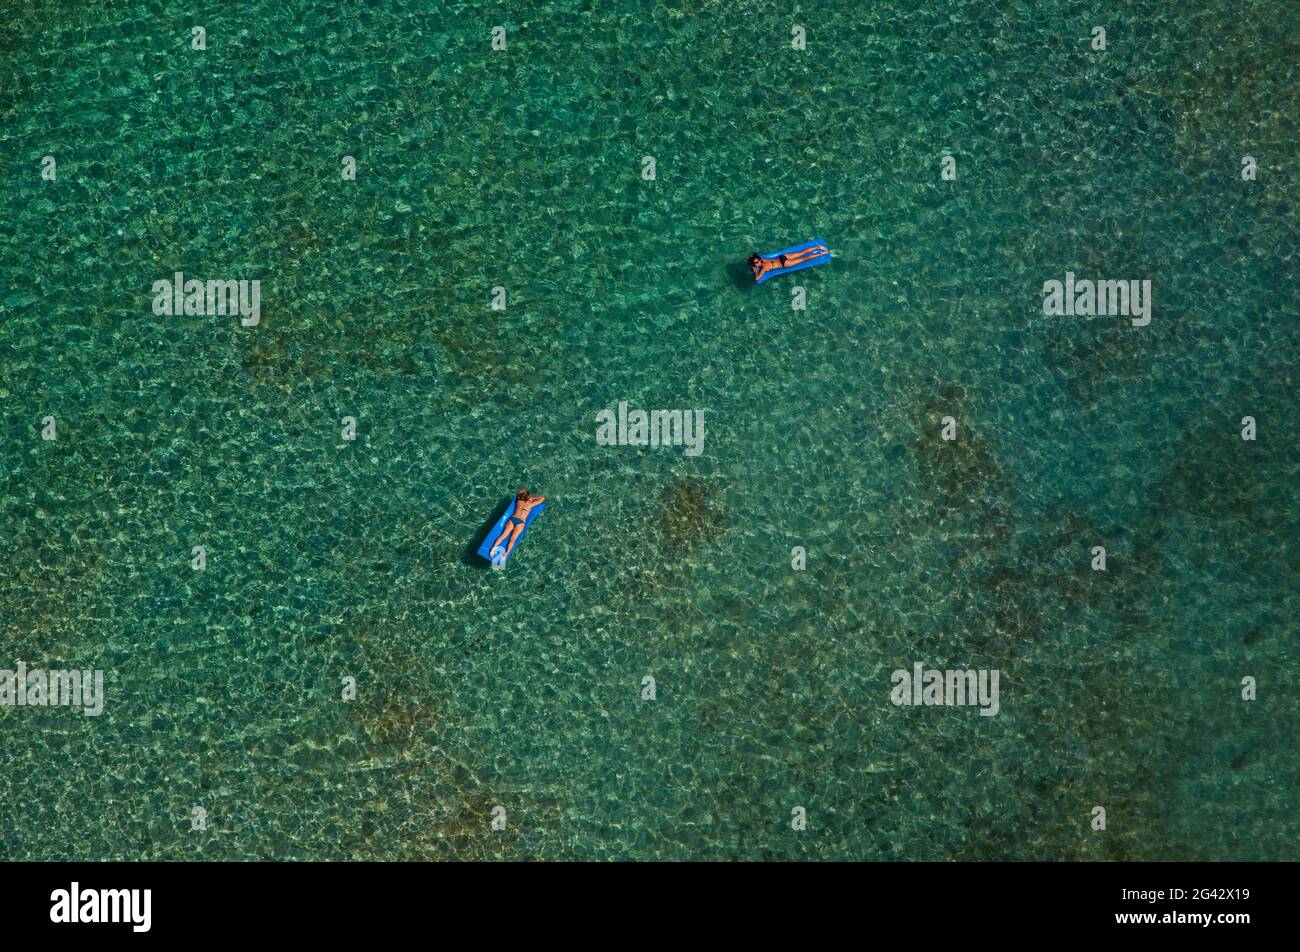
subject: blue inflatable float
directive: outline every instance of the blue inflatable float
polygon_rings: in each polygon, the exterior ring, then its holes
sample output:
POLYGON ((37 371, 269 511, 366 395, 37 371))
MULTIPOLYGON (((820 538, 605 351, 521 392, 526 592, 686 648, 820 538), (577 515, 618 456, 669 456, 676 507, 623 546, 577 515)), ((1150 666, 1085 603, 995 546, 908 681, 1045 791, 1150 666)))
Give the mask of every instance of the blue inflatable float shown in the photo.
MULTIPOLYGON (((508 519, 514 512, 514 499, 510 498, 502 515, 493 528, 485 538, 477 550, 478 555, 491 562, 491 546, 502 534, 508 519)), ((546 504, 542 503, 535 506, 526 517, 524 526, 510 552, 500 561, 503 566, 519 548, 532 522, 544 511, 546 504)))
POLYGON ((826 248, 825 252, 789 266, 768 269, 760 276, 756 276, 756 283, 761 284, 772 277, 813 267, 831 260, 828 244, 822 239, 818 238, 807 242, 760 257, 770 260, 777 259, 782 255, 790 256, 802 251, 819 246, 826 248))

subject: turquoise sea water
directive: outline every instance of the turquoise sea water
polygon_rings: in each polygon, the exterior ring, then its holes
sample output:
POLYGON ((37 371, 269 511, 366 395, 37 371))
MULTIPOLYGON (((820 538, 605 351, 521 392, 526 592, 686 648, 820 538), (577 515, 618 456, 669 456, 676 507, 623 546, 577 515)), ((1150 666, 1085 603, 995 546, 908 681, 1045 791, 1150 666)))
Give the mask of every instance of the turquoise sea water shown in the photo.
POLYGON ((0 23, 0 664, 104 669, 105 714, 0 706, 0 857, 23 858, 1054 859, 1296 859, 1300 817, 1295 654, 1300 563, 1297 277, 1300 14, 1292 3, 714 3, 129 3, 11 2, 0 23), (1153 322, 1042 316, 1042 283, 1071 271, 1089 278, 1150 278, 1153 322), (893 706, 889 673, 914 664, 1000 670, 1001 712, 893 706), (704 410, 705 451, 597 446, 595 413, 624 399, 633 407, 704 410), (262 319, 154 316, 151 285, 179 270, 192 277, 261 280, 262 319), (490 572, 471 550, 505 495, 526 484, 549 502, 505 573, 490 572), (753 288, 742 259, 819 235, 835 262, 753 288), (1108 571, 1089 570, 1091 546, 1107 547, 1108 571), (1241 156, 1258 158, 1259 180, 1241 181, 1241 156), (1092 26, 1107 27, 1108 50, 1089 50, 1092 26), (1088 829, 1093 806, 1106 806, 1106 832, 1088 829), (207 571, 189 568, 193 545, 207 547, 207 571), (791 547, 807 548, 807 571, 791 571, 791 547), (189 49, 193 25, 206 27, 207 51, 189 49), (342 156, 357 157, 357 181, 341 180, 342 156), (944 154, 957 158, 957 180, 939 179, 944 154), (791 26, 807 28, 807 50, 791 50, 791 26), (357 441, 340 439, 343 416, 357 417, 357 441), (957 420, 956 442, 938 438, 943 416, 957 420))

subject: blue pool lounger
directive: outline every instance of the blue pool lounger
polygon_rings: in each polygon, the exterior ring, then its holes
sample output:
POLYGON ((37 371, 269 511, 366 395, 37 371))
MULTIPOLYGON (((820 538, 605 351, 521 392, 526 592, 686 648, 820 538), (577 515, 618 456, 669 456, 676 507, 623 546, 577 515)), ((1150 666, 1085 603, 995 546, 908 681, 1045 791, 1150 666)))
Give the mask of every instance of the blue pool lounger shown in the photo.
POLYGON ((761 284, 772 277, 813 267, 831 260, 829 246, 824 239, 817 238, 801 244, 762 256, 768 259, 773 259, 782 254, 789 255, 820 245, 828 249, 826 253, 809 259, 793 266, 769 270, 756 280, 756 284, 761 284))
MULTIPOLYGON (((504 530, 507 520, 514 510, 514 500, 512 497, 507 504, 503 514, 478 548, 477 554, 490 562, 492 561, 490 553, 492 545, 504 530)), ((518 551, 531 524, 546 508, 546 503, 541 503, 533 508, 527 517, 523 528, 515 545, 503 560, 503 564, 518 551)))

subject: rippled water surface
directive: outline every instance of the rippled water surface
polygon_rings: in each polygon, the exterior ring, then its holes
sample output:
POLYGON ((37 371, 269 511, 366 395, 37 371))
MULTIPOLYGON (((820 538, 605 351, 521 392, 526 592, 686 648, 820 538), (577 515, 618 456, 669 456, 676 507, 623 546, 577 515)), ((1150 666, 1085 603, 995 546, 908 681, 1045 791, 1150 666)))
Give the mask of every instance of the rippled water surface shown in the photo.
POLYGON ((1295 859, 1300 826, 1296 670, 1300 418, 1296 405, 1300 13, 1290 2, 1130 3, 1100 13, 1084 3, 557 3, 129 3, 11 2, 0 15, 0 664, 104 669, 105 714, 0 706, 0 855, 9 858, 360 858, 1295 859), (890 704, 890 672, 914 664, 1000 670, 1000 714, 890 704), (619 403, 704 411, 705 451, 597 446, 595 413, 619 403), (1152 280, 1153 321, 1042 316, 1043 281, 1079 277, 1152 280), (173 275, 261 280, 262 319, 154 316, 151 284, 173 275), (490 572, 472 550, 506 494, 526 484, 549 502, 505 573, 490 572), (820 235, 833 263, 754 288, 742 259, 820 235), (1259 180, 1241 181, 1241 156, 1257 157, 1259 180), (1092 546, 1107 547, 1107 572, 1088 568, 1092 546), (1093 806, 1107 807, 1107 831, 1089 831, 1093 806), (192 546, 206 546, 207 571, 190 569, 192 546), (944 154, 957 158, 956 181, 939 179, 944 154), (1107 51, 1088 47, 1096 24, 1107 27, 1107 51), (1241 417, 1257 419, 1258 440, 1240 439, 1241 417), (357 441, 341 440, 342 417, 358 419, 357 441), (206 28, 207 51, 190 49, 192 26, 206 28))

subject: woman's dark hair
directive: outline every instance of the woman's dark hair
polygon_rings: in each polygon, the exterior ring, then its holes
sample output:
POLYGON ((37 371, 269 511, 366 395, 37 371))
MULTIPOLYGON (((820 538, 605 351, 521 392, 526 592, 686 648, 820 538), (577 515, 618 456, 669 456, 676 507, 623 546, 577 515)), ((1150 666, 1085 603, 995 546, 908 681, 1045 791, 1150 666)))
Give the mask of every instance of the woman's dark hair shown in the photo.
POLYGON ((522 487, 517 494, 517 498, 524 498, 528 496, 528 491, 522 487))
POLYGON ((761 256, 756 253, 752 253, 747 260, 747 262, 751 268, 759 261, 761 260, 761 256))

